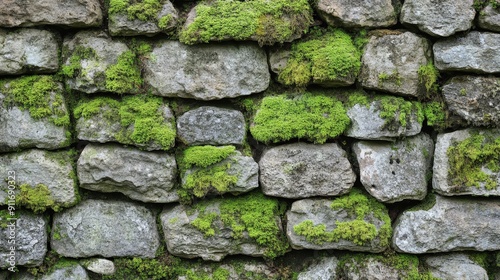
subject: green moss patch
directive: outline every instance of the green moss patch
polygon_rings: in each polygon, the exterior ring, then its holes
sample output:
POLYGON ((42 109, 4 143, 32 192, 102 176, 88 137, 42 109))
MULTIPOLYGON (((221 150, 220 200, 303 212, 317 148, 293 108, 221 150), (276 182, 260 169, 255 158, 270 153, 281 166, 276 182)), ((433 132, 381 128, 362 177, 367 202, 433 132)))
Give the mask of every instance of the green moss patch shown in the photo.
POLYGON ((349 126, 350 120, 342 103, 335 97, 319 94, 314 94, 306 93, 296 97, 286 95, 270 96, 263 98, 260 106, 254 117, 250 130, 254 138, 259 141, 267 143, 273 143, 295 139, 305 139, 317 143, 323 143, 342 134, 349 126))
POLYGON ((234 146, 226 146, 218 147, 206 145, 207 146, 196 146, 187 148, 183 152, 180 160, 184 169, 190 168, 194 166, 204 168, 219 162, 227 158, 229 155, 234 154, 235 148, 234 146))
POLYGON ((244 1, 222 0, 202 2, 195 7, 196 11, 196 16, 193 22, 181 31, 179 40, 186 44, 205 43, 211 41, 218 41, 230 39, 239 40, 247 40, 251 38, 256 40, 261 44, 273 44, 277 42, 283 43, 292 39, 306 32, 312 20, 312 10, 307 0, 250 0, 244 1))
POLYGON ((441 130, 447 127, 448 119, 446 106, 444 103, 436 101, 432 101, 430 102, 424 103, 424 113, 427 124, 441 130))
POLYGON ((335 83, 340 80, 349 79, 353 80, 358 75, 361 65, 361 53, 355 46, 351 37, 346 33, 339 29, 331 29, 325 30, 319 29, 315 29, 308 38, 293 44, 288 62, 285 68, 279 73, 278 80, 285 85, 289 85, 304 86, 310 83, 335 83))
POLYGON ((131 93, 138 92, 143 82, 140 69, 137 67, 138 63, 138 57, 134 52, 130 51, 126 51, 119 56, 116 64, 112 65, 106 69, 105 74, 105 89, 111 92, 122 93, 131 93))
MULTIPOLYGON (((163 29, 159 24, 163 18, 159 21, 157 19, 159 13, 160 13, 163 6, 163 0, 110 0, 109 8, 108 12, 110 16, 117 14, 125 14, 129 20, 133 20, 148 21, 157 22, 159 27, 163 29)), ((163 20, 163 24, 166 22, 163 20)))
POLYGON ((431 61, 428 64, 420 66, 418 70, 418 74, 420 83, 424 85, 427 92, 428 93, 437 93, 438 89, 437 81, 440 75, 438 70, 437 69, 431 61))
POLYGON ((16 194, 16 205, 30 209, 36 213, 41 213, 45 211, 49 208, 51 208, 56 212, 61 210, 61 205, 56 204, 52 197, 51 198, 51 193, 47 186, 42 184, 39 184, 33 187, 27 184, 23 184, 19 186, 20 193, 16 194))

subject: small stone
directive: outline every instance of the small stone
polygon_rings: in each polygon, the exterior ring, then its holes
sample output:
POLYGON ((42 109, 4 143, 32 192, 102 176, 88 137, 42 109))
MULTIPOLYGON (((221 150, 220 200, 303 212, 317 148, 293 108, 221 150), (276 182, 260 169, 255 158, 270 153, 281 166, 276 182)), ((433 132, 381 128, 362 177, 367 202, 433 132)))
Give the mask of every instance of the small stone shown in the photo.
POLYGON ((115 272, 115 266, 113 262, 109 260, 100 258, 95 258, 97 259, 91 259, 86 261, 82 261, 81 264, 88 270, 95 273, 102 275, 113 275, 115 272))
POLYGON ((423 259, 425 265, 429 270, 433 277, 436 277, 440 279, 453 279, 476 280, 489 280, 488 275, 485 269, 473 261, 471 259, 468 255, 461 253, 451 253, 453 254, 439 255, 434 255, 424 256, 423 259))
POLYGON ((320 280, 335 280, 337 275, 336 270, 337 272, 338 260, 336 257, 324 257, 315 261, 314 263, 298 274, 297 280, 313 280, 311 279, 320 280))
POLYGON ((491 3, 484 8, 483 8, 479 15, 478 23, 479 27, 496 32, 500 32, 500 10, 497 8, 493 8, 493 4, 491 3))
POLYGON ((391 26, 397 23, 397 16, 396 7, 392 4, 396 1, 386 0, 339 0, 319 0, 317 3, 316 10, 321 18, 332 26, 341 26, 349 28, 374 28, 391 26))

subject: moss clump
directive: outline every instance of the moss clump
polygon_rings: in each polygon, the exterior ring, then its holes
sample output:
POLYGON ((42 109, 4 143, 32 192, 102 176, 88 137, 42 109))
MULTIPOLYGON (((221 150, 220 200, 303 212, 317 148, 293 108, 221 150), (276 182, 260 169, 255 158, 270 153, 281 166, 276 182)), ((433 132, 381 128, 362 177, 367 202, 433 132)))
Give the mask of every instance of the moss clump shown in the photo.
POLYGON ((400 74, 396 71, 390 74, 384 73, 379 74, 378 78, 378 82, 379 86, 387 82, 391 82, 395 84, 399 87, 402 83, 400 74))
POLYGON ((237 239, 243 238, 243 232, 247 232, 249 237, 255 240, 257 244, 265 248, 265 257, 273 259, 285 253, 289 246, 276 220, 276 216, 283 215, 285 208, 278 200, 267 197, 260 193, 253 193, 239 197, 222 199, 218 199, 211 202, 204 202, 200 203, 195 207, 199 210, 199 215, 191 224, 208 236, 217 233, 217 229, 213 225, 216 221, 220 221, 232 231, 232 238, 237 239), (220 214, 213 212, 206 213, 206 207, 214 202, 219 204, 220 214), (210 228, 206 227, 210 223, 210 228), (197 227, 194 225, 204 225, 197 227))
POLYGON ((180 160, 184 169, 190 168, 194 166, 204 168, 217 163, 225 159, 232 154, 234 154, 235 150, 236 150, 234 146, 228 146, 216 147, 207 145, 205 146, 198 146, 190 147, 183 151, 182 156, 180 160))
POLYGON ((202 2, 196 6, 196 16, 191 24, 181 31, 179 38, 181 42, 186 44, 205 43, 213 40, 218 41, 230 39, 241 40, 255 39, 261 44, 272 44, 278 42, 282 43, 302 34, 306 32, 312 20, 312 10, 307 0, 251 0, 245 1, 223 0, 214 0, 216 1, 202 2))
POLYGON ((459 142, 453 143, 447 150, 449 169, 448 173, 449 177, 449 183, 455 186, 462 187, 483 187, 487 190, 492 190, 496 189, 498 184, 496 174, 489 174, 484 170, 485 168, 494 173, 500 172, 500 137, 487 132, 483 134, 475 132, 468 138, 459 142))
POLYGON ((138 59, 136 54, 131 51, 126 51, 119 56, 117 63, 108 67, 105 72, 105 86, 106 90, 113 92, 120 93, 133 93, 138 92, 143 82, 140 69, 137 67, 138 63, 138 59))
POLYGON ((418 74, 420 83, 424 85, 426 89, 427 93, 437 93, 438 89, 437 81, 440 75, 439 72, 432 62, 431 60, 428 64, 420 66, 418 70, 418 74))
POLYGON ((358 74, 361 66, 361 53, 355 46, 351 37, 346 33, 339 29, 332 30, 332 29, 325 30, 315 29, 310 37, 293 45, 287 65, 279 74, 278 79, 282 84, 289 85, 304 86, 310 83, 331 83, 341 79, 355 78, 358 74))
POLYGON ((447 125, 447 111, 444 103, 435 101, 430 101, 432 102, 425 103, 424 106, 424 112, 425 118, 427 122, 427 125, 436 127, 442 129, 446 127, 447 125))
POLYGON ((103 275, 102 280, 124 280, 128 279, 149 280, 176 279, 176 276, 181 274, 184 270, 180 259, 174 257, 170 257, 164 260, 135 258, 129 259, 115 259, 114 263, 117 269, 114 275, 103 275))
POLYGON ((5 104, 8 106, 17 106, 21 109, 29 111, 30 115, 33 119, 41 119, 46 118, 51 122, 57 126, 64 126, 66 127, 70 125, 70 118, 68 113, 65 109, 65 103, 62 94, 62 90, 59 85, 52 76, 27 76, 15 79, 0 80, 0 92, 5 95, 5 104))
POLYGON ((331 209, 336 210, 346 210, 353 219, 352 221, 344 222, 336 221, 336 228, 332 231, 327 231, 325 225, 315 225, 309 220, 304 221, 294 226, 293 230, 297 235, 305 236, 307 241, 317 244, 322 244, 326 242, 337 242, 341 239, 347 240, 361 246, 372 241, 376 238, 379 238, 378 244, 382 247, 388 246, 392 233, 391 222, 384 205, 378 202, 373 198, 363 194, 354 188, 349 194, 336 199, 331 203, 331 209), (374 224, 369 223, 364 220, 367 215, 372 215, 379 220, 383 221, 383 225, 377 230, 374 224))
POLYGON ((89 47, 77 46, 73 51, 69 59, 69 64, 63 65, 61 69, 60 74, 66 77, 71 78, 78 76, 82 70, 81 61, 89 59, 96 59, 97 57, 95 50, 89 47))
POLYGON ((47 186, 42 184, 38 184, 34 188, 27 184, 23 184, 19 186, 20 193, 16 195, 16 205, 30 209, 36 213, 41 213, 45 211, 49 208, 51 208, 56 212, 61 210, 60 205, 56 204, 52 197, 51 198, 51 193, 47 186))
POLYGON ((162 8, 162 0, 132 0, 132 4, 130 0, 110 0, 109 14, 112 15, 120 13, 126 13, 129 20, 133 20, 137 19, 141 21, 156 21, 158 15, 162 8))
POLYGON ((274 143, 294 139, 305 139, 318 143, 324 143, 328 139, 334 138, 340 135, 348 128, 350 121, 345 109, 340 101, 334 97, 318 94, 305 93, 305 94, 295 97, 283 95, 265 97, 253 119, 253 123, 250 128, 251 133, 256 140, 267 143, 272 142, 274 143))
POLYGON ((15 211, 10 211, 6 209, 4 210, 0 210, 0 229, 5 229, 10 223, 9 219, 14 219, 19 218, 19 213, 15 211))

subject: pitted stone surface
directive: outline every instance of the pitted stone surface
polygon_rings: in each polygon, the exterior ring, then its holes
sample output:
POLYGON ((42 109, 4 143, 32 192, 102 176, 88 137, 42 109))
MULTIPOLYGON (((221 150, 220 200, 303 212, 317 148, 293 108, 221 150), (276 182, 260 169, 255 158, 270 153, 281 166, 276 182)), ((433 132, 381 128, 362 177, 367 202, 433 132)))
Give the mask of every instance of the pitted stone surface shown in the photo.
POLYGON ((353 27, 366 27, 370 28, 385 27, 393 25, 397 23, 397 16, 396 7, 392 4, 396 1, 386 0, 335 0, 319 0, 317 3, 316 9, 320 17, 330 25, 334 26, 353 27))

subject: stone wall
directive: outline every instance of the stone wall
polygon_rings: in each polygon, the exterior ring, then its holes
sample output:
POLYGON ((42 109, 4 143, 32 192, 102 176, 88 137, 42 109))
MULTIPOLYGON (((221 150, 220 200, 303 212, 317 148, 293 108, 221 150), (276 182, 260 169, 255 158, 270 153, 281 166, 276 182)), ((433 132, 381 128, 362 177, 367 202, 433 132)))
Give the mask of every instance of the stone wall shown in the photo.
POLYGON ((499 0, 315 0, 215 0, 211 1, 151 0, 1 0, 0 9, 0 177, 0 279, 454 279, 500 279, 500 22, 499 0))

